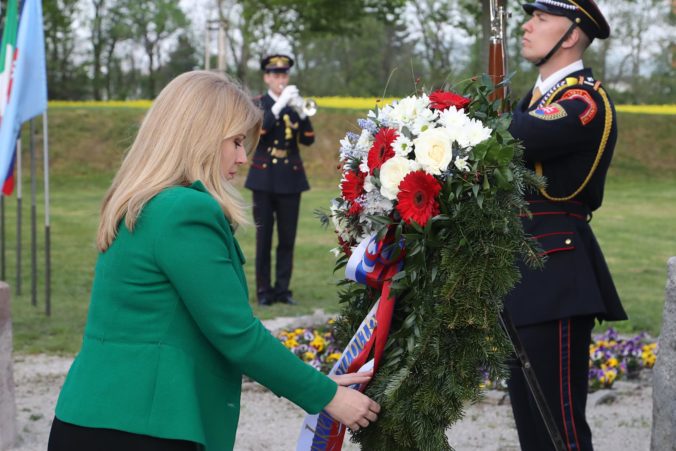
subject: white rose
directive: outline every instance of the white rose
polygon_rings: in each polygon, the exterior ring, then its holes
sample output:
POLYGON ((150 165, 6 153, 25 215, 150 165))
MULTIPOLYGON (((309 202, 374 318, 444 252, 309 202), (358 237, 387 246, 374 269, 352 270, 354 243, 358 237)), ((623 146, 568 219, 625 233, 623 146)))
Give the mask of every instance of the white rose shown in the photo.
POLYGON ((395 200, 399 191, 399 185, 406 175, 411 172, 418 169, 415 162, 406 158, 395 156, 385 162, 380 169, 381 194, 386 198, 391 200, 395 200))
POLYGON ((425 171, 434 175, 438 175, 443 171, 447 169, 452 160, 452 140, 448 132, 445 128, 433 128, 422 133, 414 140, 416 160, 425 171))

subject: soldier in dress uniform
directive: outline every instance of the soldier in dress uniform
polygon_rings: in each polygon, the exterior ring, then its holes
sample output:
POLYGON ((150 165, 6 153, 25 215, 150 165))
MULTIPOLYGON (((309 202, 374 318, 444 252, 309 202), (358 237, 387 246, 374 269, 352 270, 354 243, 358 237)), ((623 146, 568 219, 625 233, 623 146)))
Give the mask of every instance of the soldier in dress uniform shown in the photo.
POLYGON ((268 88, 267 93, 258 98, 258 103, 265 113, 260 140, 252 160, 245 186, 253 191, 253 213, 256 226, 256 259, 255 263, 257 296, 259 305, 269 305, 275 302, 296 304, 289 288, 293 264, 293 253, 299 214, 301 193, 309 188, 299 150, 299 144, 312 145, 315 139, 310 119, 302 112, 289 106, 299 98, 298 87, 289 84, 289 72, 295 61, 288 56, 277 54, 265 57, 261 62, 261 69, 264 73, 263 79, 268 88), (276 251, 275 284, 271 285, 271 255, 272 237, 275 221, 277 222, 278 242, 276 251))
MULTIPOLYGON (((617 123, 613 104, 601 83, 594 78, 591 69, 583 67, 582 55, 593 39, 609 38, 610 28, 598 7, 592 0, 539 0, 522 6, 531 17, 523 26, 522 56, 539 68, 539 75, 533 91, 525 95, 514 111, 510 132, 524 144, 526 165, 548 179, 546 189, 528 197, 532 216, 522 218, 525 231, 538 240, 547 259, 543 270, 532 270, 522 266, 522 280, 505 300, 505 307, 510 313, 568 450, 592 450, 591 432, 585 417, 591 335, 595 320, 615 321, 627 319, 601 250, 590 227, 592 213, 602 205, 605 180, 617 137, 617 123)), ((554 448, 520 369, 511 367, 509 391, 522 449, 538 451, 554 448)))

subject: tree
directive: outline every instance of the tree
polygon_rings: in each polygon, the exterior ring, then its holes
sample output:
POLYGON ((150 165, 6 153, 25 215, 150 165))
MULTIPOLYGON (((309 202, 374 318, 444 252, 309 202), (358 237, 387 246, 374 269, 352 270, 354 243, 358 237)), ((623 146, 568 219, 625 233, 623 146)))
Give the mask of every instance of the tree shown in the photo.
POLYGON ((196 56, 197 52, 190 38, 185 32, 178 36, 176 45, 174 49, 169 55, 167 63, 160 68, 157 74, 160 89, 178 75, 184 72, 193 70, 197 67, 199 63, 196 56))
POLYGON ((85 98, 88 94, 89 83, 85 68, 81 65, 77 65, 74 61, 75 51, 75 37, 73 27, 73 23, 79 11, 79 0, 43 0, 43 6, 45 42, 47 62, 47 70, 48 92, 49 98, 56 99, 76 99, 85 98))
POLYGON ((148 79, 147 94, 150 98, 154 98, 156 93, 156 66, 161 64, 160 49, 162 43, 173 35, 180 29, 189 25, 188 19, 175 1, 171 0, 140 1, 134 0, 122 0, 129 18, 131 31, 134 39, 139 39, 147 58, 148 79))

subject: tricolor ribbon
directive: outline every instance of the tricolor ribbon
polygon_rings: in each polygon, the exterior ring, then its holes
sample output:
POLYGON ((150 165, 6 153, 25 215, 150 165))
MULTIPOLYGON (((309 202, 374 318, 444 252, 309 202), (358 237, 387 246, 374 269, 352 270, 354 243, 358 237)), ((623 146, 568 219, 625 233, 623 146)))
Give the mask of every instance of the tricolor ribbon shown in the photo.
MULTIPOLYGON (((388 337, 395 302, 395 298, 390 295, 392 277, 400 271, 403 264, 403 251, 396 259, 392 258, 396 245, 391 239, 377 240, 376 233, 363 240, 351 255, 346 268, 346 278, 382 290, 379 299, 366 316, 329 374, 338 375, 372 370, 377 371, 388 337), (367 362, 372 350, 374 357, 367 362)), ((342 447, 346 427, 333 418, 327 412, 323 411, 316 415, 309 415, 305 418, 297 445, 296 451, 339 451, 342 447)), ((361 391, 366 388, 366 384, 352 387, 361 391)))

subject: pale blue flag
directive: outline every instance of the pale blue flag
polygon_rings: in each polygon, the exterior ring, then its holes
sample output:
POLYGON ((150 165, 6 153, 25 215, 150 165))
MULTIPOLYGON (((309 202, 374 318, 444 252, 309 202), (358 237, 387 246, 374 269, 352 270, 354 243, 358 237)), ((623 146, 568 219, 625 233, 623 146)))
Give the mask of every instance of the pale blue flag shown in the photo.
POLYGON ((42 113, 47 107, 47 90, 42 7, 40 0, 25 0, 20 17, 17 36, 15 56, 10 82, 9 100, 0 125, 0 175, 4 177, 8 170, 11 163, 16 142, 22 123, 42 113))

